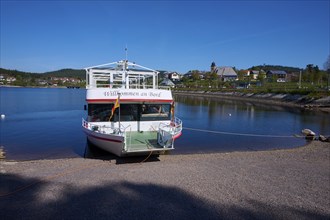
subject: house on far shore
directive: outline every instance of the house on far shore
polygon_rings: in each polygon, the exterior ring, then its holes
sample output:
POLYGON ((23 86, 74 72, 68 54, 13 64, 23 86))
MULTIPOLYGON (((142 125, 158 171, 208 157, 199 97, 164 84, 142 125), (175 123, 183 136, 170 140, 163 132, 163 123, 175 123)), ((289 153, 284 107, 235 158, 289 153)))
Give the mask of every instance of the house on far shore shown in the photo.
POLYGON ((205 80, 206 72, 206 71, 193 70, 189 70, 185 75, 184 73, 184 77, 188 78, 190 79, 195 77, 193 76, 197 76, 198 78, 203 80, 204 78, 205 80))
POLYGON ((168 74, 168 78, 172 81, 180 81, 181 77, 179 76, 181 75, 176 72, 172 72, 168 74))
POLYGON ((216 66, 215 62, 212 62, 211 65, 211 73, 217 73, 218 77, 223 81, 225 82, 228 81, 234 81, 238 80, 238 76, 234 69, 232 67, 226 66, 216 66))
POLYGON ((238 76, 234 69, 231 67, 225 66, 223 67, 217 67, 212 71, 215 71, 222 80, 222 81, 226 82, 227 81, 236 81, 238 78, 238 76))
POLYGON ((0 75, 0 85, 3 85, 5 80, 5 77, 2 75, 0 75))
POLYGON ((287 73, 285 71, 281 70, 269 70, 268 72, 267 70, 266 76, 269 81, 276 80, 276 82, 287 82, 287 73))
POLYGON ((174 86, 175 88, 175 84, 169 79, 168 78, 164 79, 162 82, 161 81, 159 85, 162 86, 168 86, 173 88, 174 86))
POLYGON ((257 79, 259 75, 259 72, 261 71, 253 70, 248 70, 246 74, 247 77, 249 77, 254 80, 258 80, 257 79))

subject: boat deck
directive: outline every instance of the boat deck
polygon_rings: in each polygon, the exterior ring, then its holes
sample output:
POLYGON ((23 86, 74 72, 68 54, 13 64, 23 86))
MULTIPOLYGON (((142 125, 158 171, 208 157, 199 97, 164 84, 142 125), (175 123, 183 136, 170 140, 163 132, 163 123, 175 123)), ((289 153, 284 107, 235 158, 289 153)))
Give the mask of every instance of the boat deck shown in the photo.
POLYGON ((129 131, 131 132, 127 132, 126 139, 127 137, 127 141, 126 143, 127 147, 127 151, 129 152, 144 151, 167 150, 170 148, 164 148, 157 143, 157 132, 155 131, 146 131, 142 132, 134 131, 129 131))

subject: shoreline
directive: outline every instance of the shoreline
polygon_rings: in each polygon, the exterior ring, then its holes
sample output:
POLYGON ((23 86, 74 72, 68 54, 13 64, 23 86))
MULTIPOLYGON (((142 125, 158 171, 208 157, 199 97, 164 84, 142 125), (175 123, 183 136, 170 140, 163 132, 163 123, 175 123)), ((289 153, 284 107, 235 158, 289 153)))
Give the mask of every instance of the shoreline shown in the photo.
MULTIPOLYGON (((308 148, 315 145, 329 145, 330 148, 330 142, 324 142, 317 140, 312 140, 314 141, 309 141, 302 145, 290 148, 281 148, 281 147, 259 150, 242 150, 223 152, 222 151, 216 152, 202 152, 182 154, 167 154, 151 155, 151 157, 157 157, 161 159, 164 158, 177 157, 175 158, 194 157, 212 155, 225 155, 229 154, 260 153, 266 152, 289 151, 293 151, 301 149, 308 148)), ((45 162, 49 161, 66 160, 75 160, 79 159, 86 160, 99 160, 110 161, 115 160, 122 161, 119 163, 125 163, 125 161, 129 162, 138 163, 143 160, 149 155, 141 156, 123 157, 119 157, 108 152, 108 155, 103 157, 86 157, 80 156, 74 157, 52 158, 48 158, 42 159, 44 158, 22 160, 18 159, 12 159, 0 158, 0 166, 2 162, 3 163, 27 163, 31 162, 32 163, 36 163, 41 161, 45 161, 45 162)), ((4 153, 5 156, 5 150, 4 153)))
POLYGON ((194 91, 173 91, 173 95, 186 96, 191 96, 206 97, 211 98, 232 100, 243 101, 248 101, 256 103, 269 104, 298 108, 303 109, 313 110, 325 112, 330 113, 330 96, 325 97, 318 99, 310 98, 305 95, 278 94, 272 93, 264 93, 258 94, 252 93, 230 92, 212 92, 202 91, 198 92, 194 91))
MULTIPOLYGON (((63 89, 69 89, 67 86, 42 86, 44 87, 38 86, 12 86, 4 85, 0 85, 0 88, 34 88, 32 89, 37 88, 37 89, 39 88, 44 89, 46 88, 49 89, 47 88, 52 89, 56 88, 63 89)), ((86 88, 79 87, 79 90, 80 89, 84 89, 86 88)), ((78 88, 74 88, 74 89, 78 89, 78 88)), ((71 89, 73 88, 70 88, 70 90, 71 89)))
MULTIPOLYGON (((182 154, 167 154, 151 155, 151 157, 157 157, 161 159, 164 158, 177 157, 175 158, 194 157, 212 155, 223 155, 232 154, 257 153, 269 152, 284 151, 293 151, 305 148, 309 148, 310 146, 328 144, 330 148, 330 142, 322 142, 318 140, 313 141, 307 142, 303 145, 290 148, 280 148, 282 147, 259 150, 242 150, 223 152, 222 151, 216 152, 202 152, 182 154)), ((0 158, 0 166, 2 162, 3 163, 37 163, 41 161, 47 162, 61 160, 75 160, 79 159, 86 160, 97 160, 110 161, 115 160, 122 161, 119 163, 125 163, 125 161, 129 162, 138 163, 148 157, 148 155, 142 156, 123 157, 119 157, 113 154, 108 153, 108 155, 103 157, 104 156, 98 157, 86 157, 80 156, 74 157, 52 158, 29 159, 25 160, 15 159, 6 159, 6 157, 0 158)), ((5 151, 1 151, 5 156, 5 151)))

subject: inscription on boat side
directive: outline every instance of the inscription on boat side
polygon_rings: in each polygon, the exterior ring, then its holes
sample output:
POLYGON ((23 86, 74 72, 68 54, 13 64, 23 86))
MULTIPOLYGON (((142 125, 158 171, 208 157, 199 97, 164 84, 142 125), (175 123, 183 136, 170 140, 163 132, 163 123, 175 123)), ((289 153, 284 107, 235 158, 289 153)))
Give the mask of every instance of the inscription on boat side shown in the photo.
MULTIPOLYGON (((161 97, 161 92, 133 92, 131 91, 127 92, 123 91, 125 92, 120 92, 121 97, 140 97, 161 97)), ((117 97, 119 91, 106 91, 103 93, 105 97, 117 97)))

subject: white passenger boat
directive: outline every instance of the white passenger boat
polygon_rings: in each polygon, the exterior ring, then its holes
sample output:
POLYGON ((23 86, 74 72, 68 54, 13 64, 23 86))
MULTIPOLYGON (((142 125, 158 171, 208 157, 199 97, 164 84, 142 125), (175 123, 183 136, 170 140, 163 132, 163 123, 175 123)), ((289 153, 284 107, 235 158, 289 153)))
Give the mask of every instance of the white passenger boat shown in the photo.
POLYGON ((102 149, 118 156, 124 156, 150 154, 154 153, 158 154, 165 151, 169 151, 174 149, 174 140, 180 136, 182 131, 182 121, 174 116, 174 102, 170 88, 160 88, 158 85, 158 72, 126 60, 85 68, 86 72, 86 89, 87 87, 86 99, 88 110, 87 118, 82 120, 82 127, 87 136, 88 140, 93 144, 102 149))

